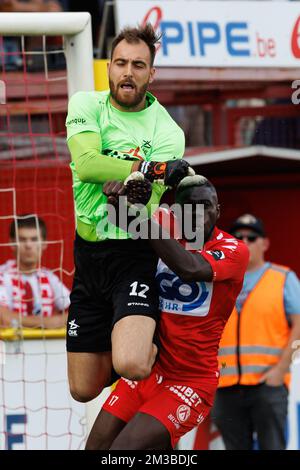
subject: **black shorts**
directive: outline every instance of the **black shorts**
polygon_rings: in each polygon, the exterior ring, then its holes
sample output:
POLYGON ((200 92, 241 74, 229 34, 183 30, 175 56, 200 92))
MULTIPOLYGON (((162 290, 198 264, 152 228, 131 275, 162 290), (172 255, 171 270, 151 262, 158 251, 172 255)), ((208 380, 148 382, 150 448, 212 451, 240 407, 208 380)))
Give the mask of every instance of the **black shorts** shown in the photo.
POLYGON ((157 320, 159 315, 158 300, 158 291, 155 279, 158 259, 147 240, 109 240, 101 242, 88 242, 80 238, 77 233, 74 245, 74 251, 75 269, 67 327, 67 350, 71 352, 102 352, 111 350, 111 332, 115 323, 122 318, 129 315, 144 315, 157 320))

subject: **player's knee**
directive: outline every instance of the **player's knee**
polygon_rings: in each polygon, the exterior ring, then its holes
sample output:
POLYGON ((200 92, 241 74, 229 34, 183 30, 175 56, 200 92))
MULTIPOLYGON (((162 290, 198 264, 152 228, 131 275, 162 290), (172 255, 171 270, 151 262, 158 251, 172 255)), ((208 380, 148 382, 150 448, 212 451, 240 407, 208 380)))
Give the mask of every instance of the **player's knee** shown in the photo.
POLYGON ((141 380, 146 378, 150 375, 151 371, 151 367, 149 363, 138 360, 123 359, 121 360, 116 360, 114 364, 114 368, 119 375, 125 378, 132 380, 141 380))
POLYGON ((92 400, 98 396, 101 391, 102 390, 93 390, 85 389, 85 388, 72 385, 70 385, 70 392, 73 399, 79 402, 85 403, 92 400))

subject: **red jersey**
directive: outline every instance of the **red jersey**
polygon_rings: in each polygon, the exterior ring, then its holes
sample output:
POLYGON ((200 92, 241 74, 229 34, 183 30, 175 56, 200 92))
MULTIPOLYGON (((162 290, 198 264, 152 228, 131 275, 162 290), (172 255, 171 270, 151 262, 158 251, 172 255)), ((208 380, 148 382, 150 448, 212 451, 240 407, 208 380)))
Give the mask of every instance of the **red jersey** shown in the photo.
POLYGON ((160 322, 160 333, 161 347, 157 366, 168 379, 187 380, 194 383, 203 379, 215 387, 218 381, 219 374, 217 358, 219 344, 224 327, 233 309, 237 297, 242 287, 244 275, 248 264, 249 253, 247 245, 215 227, 212 237, 199 252, 211 266, 213 271, 213 282, 184 282, 175 274, 160 260, 158 265, 157 280, 159 285, 161 317, 160 322))

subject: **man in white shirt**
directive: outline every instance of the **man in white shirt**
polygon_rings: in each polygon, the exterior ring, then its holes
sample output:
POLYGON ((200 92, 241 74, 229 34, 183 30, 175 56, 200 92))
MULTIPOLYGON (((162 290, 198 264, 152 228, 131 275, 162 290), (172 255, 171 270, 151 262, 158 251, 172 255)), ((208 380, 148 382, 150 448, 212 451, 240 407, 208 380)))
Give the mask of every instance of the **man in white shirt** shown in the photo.
POLYGON ((0 327, 8 327, 12 326, 27 327, 60 328, 66 324, 67 315, 65 311, 69 306, 69 291, 54 273, 40 265, 41 256, 46 247, 46 226, 44 221, 36 216, 28 216, 24 215, 16 218, 10 226, 10 240, 14 254, 14 259, 9 260, 0 266, 0 327))

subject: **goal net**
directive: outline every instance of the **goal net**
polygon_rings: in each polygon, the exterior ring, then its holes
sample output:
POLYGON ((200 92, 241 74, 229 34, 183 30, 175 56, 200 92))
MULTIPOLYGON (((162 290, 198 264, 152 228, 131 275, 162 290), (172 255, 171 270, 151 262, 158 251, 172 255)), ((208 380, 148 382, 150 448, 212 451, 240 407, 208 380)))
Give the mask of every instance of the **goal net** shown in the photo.
MULTIPOLYGON (((39 260, 39 269, 47 268, 69 289, 73 275, 72 244, 74 233, 74 217, 71 178, 69 168, 69 155, 65 142, 65 121, 68 97, 78 90, 94 90, 90 17, 89 13, 1 13, 0 18, 0 271, 7 272, 19 263, 13 250, 19 242, 17 236, 14 244, 9 238, 9 228, 18 216, 43 218, 47 227, 47 244, 39 260)), ((19 320, 0 324, 0 449, 79 449, 83 447, 87 431, 85 406, 72 400, 69 393, 67 379, 64 329, 38 328, 22 328, 22 321, 26 302, 32 302, 32 298, 24 296, 17 306, 17 300, 12 308, 18 315, 19 320)), ((20 286, 15 288, 15 298, 20 291, 20 286)))

